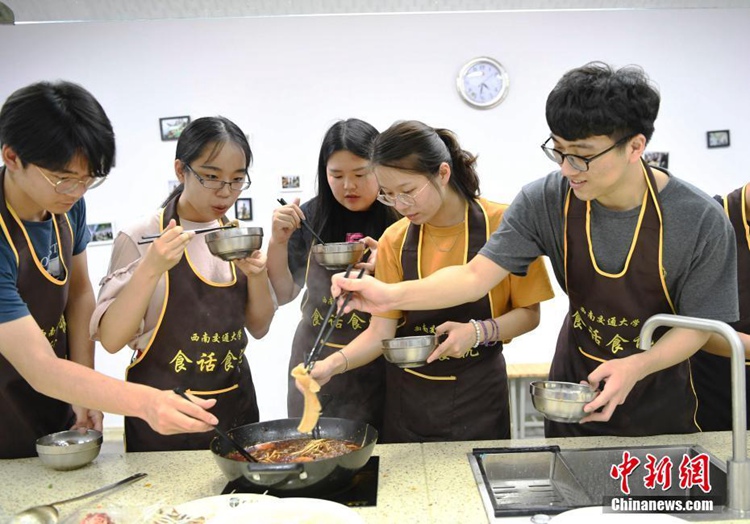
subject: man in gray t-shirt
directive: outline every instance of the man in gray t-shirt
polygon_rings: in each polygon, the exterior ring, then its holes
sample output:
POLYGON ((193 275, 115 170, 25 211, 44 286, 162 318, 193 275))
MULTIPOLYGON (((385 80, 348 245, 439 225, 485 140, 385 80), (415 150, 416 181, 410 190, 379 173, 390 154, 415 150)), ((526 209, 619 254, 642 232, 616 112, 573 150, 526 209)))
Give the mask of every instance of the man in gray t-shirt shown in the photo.
POLYGON ((476 299, 510 273, 524 275, 530 262, 542 254, 549 257, 560 285, 568 293, 570 308, 564 320, 549 378, 571 382, 587 381, 602 392, 586 408, 588 414, 579 425, 546 421, 546 436, 609 435, 631 436, 700 431, 693 418, 696 404, 687 359, 705 343, 709 334, 678 328, 667 331, 645 352, 638 349, 640 325, 656 313, 673 313, 732 322, 738 318, 735 248, 731 226, 717 203, 701 191, 665 171, 649 167, 641 158, 652 135, 661 97, 640 67, 628 67, 616 70, 603 63, 590 63, 566 73, 548 96, 546 114, 551 133, 541 148, 561 169, 524 187, 507 211, 502 222, 478 256, 466 265, 445 268, 424 279, 388 285, 367 277, 361 281, 334 276, 332 292, 353 291, 352 308, 372 312, 442 308, 476 299))

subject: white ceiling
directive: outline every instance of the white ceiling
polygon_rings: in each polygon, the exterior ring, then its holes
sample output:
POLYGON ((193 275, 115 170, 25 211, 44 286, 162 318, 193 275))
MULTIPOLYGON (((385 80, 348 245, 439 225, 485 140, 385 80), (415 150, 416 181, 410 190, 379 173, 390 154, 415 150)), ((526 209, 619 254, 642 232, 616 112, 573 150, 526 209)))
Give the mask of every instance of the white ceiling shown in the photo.
POLYGON ((0 17, 4 3, 14 13, 16 23, 39 23, 84 21, 195 18, 211 18, 329 14, 458 11, 515 10, 584 9, 678 8, 750 8, 750 0, 314 0, 83 0, 0 0, 0 17))

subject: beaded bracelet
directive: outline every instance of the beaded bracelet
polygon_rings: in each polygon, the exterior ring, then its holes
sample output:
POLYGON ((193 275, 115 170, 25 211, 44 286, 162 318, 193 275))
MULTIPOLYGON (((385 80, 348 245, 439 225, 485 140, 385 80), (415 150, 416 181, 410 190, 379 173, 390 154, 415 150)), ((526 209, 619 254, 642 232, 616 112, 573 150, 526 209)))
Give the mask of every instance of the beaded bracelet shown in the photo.
POLYGON ((482 333, 484 336, 484 341, 482 344, 486 346, 490 339, 490 337, 488 333, 487 332, 487 326, 484 325, 484 320, 480 320, 478 325, 482 326, 482 333))
POLYGON ((340 354, 341 354, 345 361, 345 366, 342 372, 343 373, 347 371, 349 366, 349 362, 347 356, 344 354, 342 349, 341 349, 336 352, 340 354))
POLYGON ((492 345, 494 345, 501 341, 499 326, 497 322, 494 318, 490 318, 489 320, 493 327, 492 345))
POLYGON ((479 324, 475 319, 470 319, 475 331, 475 338, 476 336, 475 344, 471 347, 473 348, 477 348, 480 343, 480 339, 481 335, 479 324))

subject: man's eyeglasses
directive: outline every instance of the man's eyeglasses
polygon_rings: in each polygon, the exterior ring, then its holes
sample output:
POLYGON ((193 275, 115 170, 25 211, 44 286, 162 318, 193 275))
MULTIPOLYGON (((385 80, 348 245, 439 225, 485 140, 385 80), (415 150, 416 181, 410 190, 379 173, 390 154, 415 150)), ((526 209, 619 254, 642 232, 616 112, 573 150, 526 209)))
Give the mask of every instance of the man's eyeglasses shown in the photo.
POLYGON ((376 199, 385 205, 393 207, 399 202, 402 206, 409 207, 416 204, 416 198, 420 192, 430 184, 429 179, 424 186, 412 194, 404 193, 400 193, 394 196, 387 195, 381 191, 376 199))
POLYGON ((59 194, 71 194, 75 193, 79 190, 79 186, 83 186, 84 190, 93 189, 102 184, 106 179, 106 177, 94 177, 90 175, 87 175, 81 178, 75 178, 71 177, 63 178, 50 173, 46 174, 40 167, 33 164, 48 183, 53 186, 55 191, 59 194), (50 177, 57 179, 56 182, 50 179, 50 177))
POLYGON ((583 172, 588 171, 590 162, 600 157, 629 140, 636 135, 630 135, 620 139, 608 148, 595 155, 587 157, 576 155, 563 153, 556 149, 547 147, 552 137, 550 137, 540 146, 548 158, 560 165, 567 159, 570 166, 579 171, 583 172))
POLYGON ((234 180, 230 182, 214 179, 208 179, 201 176, 188 164, 183 162, 183 164, 197 179, 204 188, 211 190, 221 190, 226 184, 234 191, 241 191, 250 187, 251 181, 247 172, 241 180, 234 180))

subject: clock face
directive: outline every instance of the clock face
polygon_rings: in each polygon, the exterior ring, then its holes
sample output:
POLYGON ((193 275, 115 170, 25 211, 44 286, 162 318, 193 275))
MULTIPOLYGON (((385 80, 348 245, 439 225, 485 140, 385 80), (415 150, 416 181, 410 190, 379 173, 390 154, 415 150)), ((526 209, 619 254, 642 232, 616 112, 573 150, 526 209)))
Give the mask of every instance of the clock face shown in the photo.
POLYGON ((490 58, 481 57, 469 61, 461 70, 457 79, 457 88, 463 99, 472 106, 480 108, 488 108, 496 106, 506 97, 509 85, 509 81, 507 73, 500 63, 490 58))

